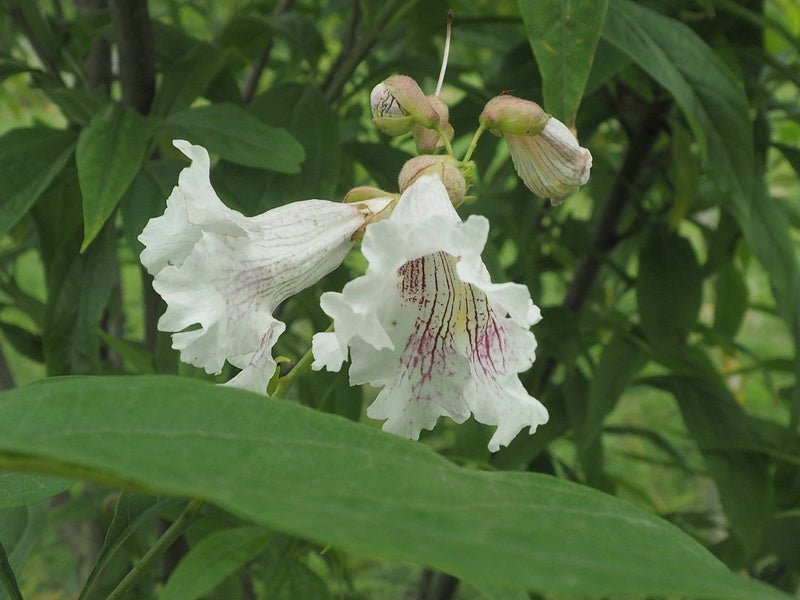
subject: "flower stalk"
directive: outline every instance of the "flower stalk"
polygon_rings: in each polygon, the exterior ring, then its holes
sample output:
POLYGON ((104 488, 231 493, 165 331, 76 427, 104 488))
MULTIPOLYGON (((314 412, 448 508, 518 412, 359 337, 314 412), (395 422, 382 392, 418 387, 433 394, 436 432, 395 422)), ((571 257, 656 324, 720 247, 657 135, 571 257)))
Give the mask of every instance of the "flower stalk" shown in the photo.
POLYGON ((121 600, 126 597, 138 580, 149 571, 153 563, 180 537, 199 515, 199 513, 205 502, 199 499, 191 500, 180 515, 154 543, 107 597, 107 600, 121 600))

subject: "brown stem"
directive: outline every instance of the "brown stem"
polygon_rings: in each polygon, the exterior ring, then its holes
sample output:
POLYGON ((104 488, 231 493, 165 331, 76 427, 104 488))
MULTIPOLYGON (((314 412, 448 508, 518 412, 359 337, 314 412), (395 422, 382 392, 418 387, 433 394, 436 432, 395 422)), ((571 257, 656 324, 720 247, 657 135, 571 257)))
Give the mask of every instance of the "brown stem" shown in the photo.
POLYGON ((342 50, 334 62, 335 67, 330 72, 323 86, 324 95, 329 102, 334 103, 341 97, 345 86, 352 76, 358 66, 378 40, 380 35, 389 24, 399 18, 416 4, 417 0, 406 0, 402 5, 389 1, 385 2, 380 10, 370 24, 366 32, 359 38, 355 39, 350 47, 343 46, 342 50))
POLYGON ((634 190, 634 184, 649 155, 651 149, 656 140, 662 125, 661 113, 659 112, 644 120, 636 135, 630 142, 623 165, 609 192, 592 237, 590 248, 582 257, 572 282, 565 297, 564 305, 574 312, 580 312, 591 291, 600 268, 602 257, 615 246, 618 240, 617 227, 634 190))
MULTIPOLYGON (((630 141, 623 164, 608 194, 591 240, 590 247, 581 258, 572 281, 565 296, 564 305, 575 313, 580 313, 589 297, 602 264, 604 256, 613 249, 620 239, 617 233, 618 224, 635 190, 635 183, 647 161, 651 150, 663 125, 663 115, 667 114, 668 105, 660 104, 654 107, 644 119, 636 134, 630 141)), ((540 395, 546 387, 556 368, 556 360, 551 356, 546 363, 537 387, 536 393, 540 395)))
POLYGON ((326 77, 322 85, 323 90, 328 89, 332 84, 333 79, 340 68, 346 56, 349 55, 356 42, 356 37, 358 26, 361 20, 361 6, 359 0, 354 0, 352 9, 348 23, 341 50, 332 64, 326 77))
MULTIPOLYGON (((111 88, 112 77, 111 64, 111 43, 106 37, 102 36, 96 39, 86 57, 84 64, 89 89, 93 91, 97 90, 109 95, 111 88)), ((75 5, 78 12, 87 15, 102 14, 108 12, 108 0, 76 0, 75 5)))
MULTIPOLYGON (((148 10, 147 0, 109 0, 109 6, 116 35, 119 54, 120 78, 124 102, 143 114, 149 114, 155 93, 155 55, 153 35, 148 10)), ((153 290, 151 276, 142 268, 145 319, 144 323, 145 345, 151 352, 155 350, 157 335, 156 326, 161 307, 159 295, 153 290)))
POLYGON ((110 0, 109 5, 116 35, 119 58, 119 74, 123 101, 143 114, 148 114, 155 94, 155 58, 153 34, 148 11, 147 0, 110 0))
POLYGON ((434 592, 432 596, 432 600, 452 600, 457 592, 460 581, 459 579, 451 575, 443 573, 439 577, 434 592))
POLYGON ((427 600, 429 595, 434 576, 434 570, 425 567, 420 576, 420 580, 417 586, 417 591, 415 600, 427 600))
MULTIPOLYGON (((255 63, 246 83, 242 95, 243 101, 246 105, 251 101, 254 96, 260 82, 263 71, 267 64, 274 44, 271 39, 262 51, 255 63)), ((294 4, 294 0, 281 0, 274 9, 272 15, 276 16, 291 10, 294 4)))

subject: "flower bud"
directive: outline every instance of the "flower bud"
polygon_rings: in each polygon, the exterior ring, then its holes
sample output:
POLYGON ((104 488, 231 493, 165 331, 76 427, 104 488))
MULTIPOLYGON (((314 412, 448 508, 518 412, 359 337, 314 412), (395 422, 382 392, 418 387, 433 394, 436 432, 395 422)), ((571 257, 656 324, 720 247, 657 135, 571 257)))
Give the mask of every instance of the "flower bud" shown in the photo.
POLYGON ((355 203, 378 198, 390 198, 395 195, 372 186, 358 186, 351 189, 345 196, 343 201, 346 203, 355 203))
POLYGON ((574 193, 588 181, 592 158, 588 150, 580 146, 574 134, 562 123, 544 112, 537 103, 507 95, 502 95, 489 100, 480 117, 481 125, 502 136, 507 141, 516 172, 531 191, 541 197, 550 198, 554 206, 574 193))
POLYGON ((409 132, 415 124, 428 128, 435 128, 439 121, 439 115, 419 86, 412 78, 402 75, 393 75, 377 85, 373 89, 370 96, 371 108, 373 119, 378 127, 387 134, 395 136, 409 132))
POLYGON ((480 124, 486 127, 496 134, 501 135, 507 133, 528 136, 537 134, 543 130, 549 118, 539 105, 534 102, 514 97, 506 94, 495 97, 488 102, 479 118, 480 124))
POLYGON ((352 235, 351 240, 359 243, 363 238, 367 225, 373 222, 381 220, 389 216, 394 202, 400 195, 390 193, 375 187, 367 186, 357 186, 349 191, 344 198, 344 203, 354 205, 358 208, 359 212, 364 216, 364 224, 352 235))
POLYGON ((545 198, 550 198, 553 205, 559 204, 574 193, 588 181, 593 159, 588 149, 581 147, 573 133, 562 123, 551 116, 539 135, 525 136, 507 133, 503 136, 507 142, 516 171, 527 187, 536 195, 545 198))
MULTIPOLYGON (((443 146, 439 131, 418 125, 414 125, 413 131, 417 152, 421 154, 428 153, 433 153, 438 148, 443 146)), ((444 132, 448 139, 448 141, 452 141, 454 134, 453 126, 449 124, 449 109, 446 103, 437 96, 430 94, 427 98, 438 115, 438 129, 444 132)))
POLYGON ((463 200, 466 193, 466 180, 461 170, 459 161, 450 156, 424 155, 413 158, 406 162, 399 175, 398 183, 401 194, 422 175, 433 173, 437 174, 445 186, 453 206, 458 206, 463 200))

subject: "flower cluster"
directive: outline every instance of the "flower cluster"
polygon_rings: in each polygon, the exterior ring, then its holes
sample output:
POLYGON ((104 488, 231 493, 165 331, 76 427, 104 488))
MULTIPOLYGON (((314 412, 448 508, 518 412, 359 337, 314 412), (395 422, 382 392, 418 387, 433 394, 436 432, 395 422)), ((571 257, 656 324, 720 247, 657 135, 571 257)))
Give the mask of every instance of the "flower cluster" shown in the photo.
MULTIPOLYGON (((341 291, 322 294, 320 307, 333 320, 333 329, 313 336, 313 369, 338 371, 349 358, 349 382, 381 388, 367 415, 384 421, 384 430, 414 439, 445 415, 459 424, 472 415, 480 422, 497 427, 488 448, 495 452, 527 427, 531 433, 549 417, 544 406, 526 392, 517 375, 532 366, 537 343, 529 328, 541 318, 526 286, 514 283, 493 283, 480 257, 490 232, 487 219, 473 215, 463 222, 455 209, 464 199, 473 165, 453 158, 448 108, 436 95, 427 97, 410 77, 394 76, 377 85, 370 96, 375 124, 390 135, 413 134, 420 153, 434 153, 443 146, 449 155, 428 154, 410 160, 399 176, 399 195, 371 188, 356 188, 341 202, 314 199, 294 202, 250 218, 223 205, 210 183, 210 157, 204 148, 176 139, 175 146, 191 160, 167 201, 165 213, 149 222, 139 238, 145 247, 140 260, 154 278, 154 287, 169 306, 157 326, 170 333, 183 361, 219 375, 226 361, 240 370, 227 384, 266 394, 277 367, 271 351, 286 325, 274 316, 276 306, 337 268, 358 239, 368 266, 364 274, 346 284, 341 291)), ((501 95, 489 102, 481 115, 478 134, 487 129, 505 138, 519 176, 535 194, 560 202, 587 181, 592 158, 564 125, 544 113, 535 103, 501 95)))

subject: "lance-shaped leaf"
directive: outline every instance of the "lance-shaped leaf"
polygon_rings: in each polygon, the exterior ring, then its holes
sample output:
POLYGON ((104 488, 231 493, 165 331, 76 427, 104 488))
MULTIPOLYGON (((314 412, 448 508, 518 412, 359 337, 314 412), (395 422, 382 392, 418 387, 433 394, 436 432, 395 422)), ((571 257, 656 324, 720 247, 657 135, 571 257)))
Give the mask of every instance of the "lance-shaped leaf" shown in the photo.
POLYGON ((518 0, 526 31, 542 76, 545 109, 567 125, 573 124, 587 82, 607 11, 608 0, 518 0))
POLYGON ((724 63, 705 42, 686 25, 628 0, 611 0, 603 34, 604 39, 627 56, 672 94, 685 116, 691 129, 701 148, 704 162, 711 177, 730 201, 729 207, 741 223, 747 220, 749 198, 753 179, 753 144, 748 102, 740 83, 724 63))
POLYGON ((171 494, 205 499, 255 523, 295 535, 358 552, 429 565, 473 582, 592 597, 626 594, 751 600, 787 597, 776 590, 732 573, 700 544, 666 521, 624 502, 581 485, 535 473, 475 471, 456 466, 424 446, 339 417, 239 390, 171 377, 94 377, 48 380, 0 395, 0 422, 16 424, 0 438, 0 467, 62 473, 117 485, 136 485, 171 494))
POLYGON ((131 109, 120 105, 112 105, 96 115, 80 135, 76 151, 76 158, 79 182, 83 200, 84 236, 81 251, 85 250, 98 234, 138 172, 146 153, 152 132, 151 122, 131 109))
POLYGON ((0 138, 0 232, 5 232, 20 220, 36 201, 66 164, 75 147, 75 132, 39 127, 10 130, 0 138))
POLYGON ((23 600, 23 597, 17 582, 1 540, 0 541, 0 585, 1 583, 12 600, 23 600))
POLYGON ((285 173, 297 173, 305 156, 303 146, 285 129, 268 125, 236 105, 224 103, 192 108, 171 114, 165 121, 168 131, 174 135, 205 147, 210 151, 225 159, 238 164, 285 173))
POLYGON ((16 473, 0 473, 0 509, 30 505, 55 495, 71 486, 73 482, 72 480, 40 475, 16 473))
POLYGON ((170 577, 163 591, 163 600, 194 600, 206 594, 243 566, 252 560, 264 549, 272 534, 264 528, 250 526, 230 529, 214 532, 197 543, 181 561, 170 577))

